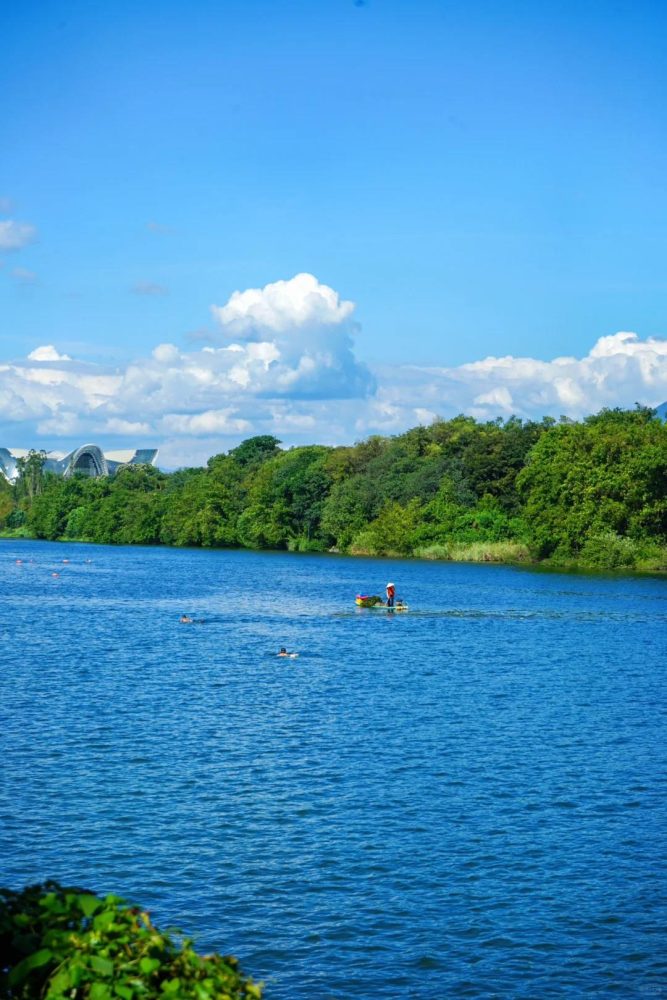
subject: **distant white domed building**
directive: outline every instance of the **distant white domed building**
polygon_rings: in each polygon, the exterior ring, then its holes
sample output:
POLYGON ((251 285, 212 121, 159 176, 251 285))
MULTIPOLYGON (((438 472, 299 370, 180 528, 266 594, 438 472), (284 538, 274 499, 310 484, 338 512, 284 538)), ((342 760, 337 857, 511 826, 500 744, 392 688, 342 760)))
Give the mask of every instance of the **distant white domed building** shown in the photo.
MULTIPOLYGON (((43 471, 66 477, 76 474, 83 474, 94 478, 112 476, 123 466, 148 464, 155 466, 157 461, 158 449, 115 450, 103 452, 99 446, 92 444, 85 444, 69 453, 54 451, 47 451, 43 471)), ((18 460, 27 457, 29 453, 28 449, 10 448, 0 448, 0 475, 13 484, 18 477, 18 460)))

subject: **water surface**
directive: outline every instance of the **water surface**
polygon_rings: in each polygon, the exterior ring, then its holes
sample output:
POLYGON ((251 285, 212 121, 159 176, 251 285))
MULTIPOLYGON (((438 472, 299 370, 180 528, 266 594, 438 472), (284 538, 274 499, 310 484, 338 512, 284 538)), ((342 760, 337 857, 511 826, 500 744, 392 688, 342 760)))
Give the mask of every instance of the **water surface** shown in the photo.
POLYGON ((0 883, 17 887, 49 877, 119 894, 150 907, 158 924, 182 926, 204 948, 236 953, 246 971, 265 982, 267 1000, 482 997, 525 998, 667 995, 665 861, 664 661, 667 648, 667 584, 664 580, 546 574, 502 567, 215 551, 127 548, 6 541, 0 544, 0 753, 0 883), (412 609, 406 616, 354 609, 356 591, 381 592, 389 578, 412 609), (297 661, 275 657, 281 644, 301 652, 297 661), (205 622, 181 626, 182 611, 205 622))

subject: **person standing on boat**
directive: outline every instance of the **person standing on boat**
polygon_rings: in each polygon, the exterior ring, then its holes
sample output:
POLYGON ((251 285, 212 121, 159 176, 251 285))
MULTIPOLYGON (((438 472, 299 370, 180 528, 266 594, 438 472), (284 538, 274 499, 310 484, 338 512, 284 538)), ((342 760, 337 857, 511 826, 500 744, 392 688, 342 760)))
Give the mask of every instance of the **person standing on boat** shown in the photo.
POLYGON ((386 587, 387 603, 387 607, 394 607, 395 597, 395 586, 393 582, 389 582, 386 587))

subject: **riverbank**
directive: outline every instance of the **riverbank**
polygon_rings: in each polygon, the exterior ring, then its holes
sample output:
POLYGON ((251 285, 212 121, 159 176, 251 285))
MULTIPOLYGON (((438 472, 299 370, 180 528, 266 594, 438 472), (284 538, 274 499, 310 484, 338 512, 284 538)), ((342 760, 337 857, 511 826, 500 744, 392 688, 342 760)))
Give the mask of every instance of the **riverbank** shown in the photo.
POLYGON ((631 540, 615 538, 609 541, 607 547, 597 550, 594 558, 561 558, 539 559, 532 555, 528 546, 520 542, 477 543, 467 544, 453 543, 447 546, 439 545, 416 550, 415 557, 420 558, 455 562, 494 563, 506 565, 533 565, 537 567, 558 570, 587 572, 596 571, 616 571, 645 572, 659 574, 667 573, 667 550, 657 548, 651 553, 635 553, 631 540))
MULTIPOLYGON (((569 559, 560 558, 538 559, 525 543, 509 541, 497 542, 452 543, 426 546, 407 553, 389 550, 379 552, 353 545, 347 550, 295 546, 286 551, 302 554, 327 554, 369 558, 408 559, 429 562, 474 563, 531 567, 568 572, 598 572, 645 573, 659 576, 667 574, 667 549, 656 548, 650 553, 636 551, 631 540, 616 537, 608 540, 606 547, 597 546, 594 559, 573 558, 569 559)), ((282 548, 271 549, 247 546, 176 546, 156 543, 155 548, 190 548, 285 552, 282 548)), ((23 527, 0 530, 0 540, 14 540, 43 541, 23 527)), ((61 537, 53 540, 60 543, 91 544, 104 544, 89 538, 61 537)), ((122 542, 118 544, 131 547, 135 544, 122 542)))
POLYGON ((7 528, 0 530, 0 539, 19 539, 38 540, 36 536, 30 533, 28 529, 24 527, 16 527, 18 528, 8 529, 7 528))
POLYGON ((13 532, 20 528, 44 540, 85 540, 93 543, 305 552, 338 552, 361 556, 415 558, 434 561, 537 565, 600 571, 666 572, 667 568, 667 512, 664 489, 667 461, 667 425, 643 411, 605 411, 578 424, 529 423, 481 424, 463 417, 419 427, 394 438, 371 438, 352 447, 303 446, 283 451, 273 437, 260 436, 209 460, 206 467, 165 474, 150 466, 127 466, 108 479, 43 475, 33 483, 16 483, 2 524, 13 532))

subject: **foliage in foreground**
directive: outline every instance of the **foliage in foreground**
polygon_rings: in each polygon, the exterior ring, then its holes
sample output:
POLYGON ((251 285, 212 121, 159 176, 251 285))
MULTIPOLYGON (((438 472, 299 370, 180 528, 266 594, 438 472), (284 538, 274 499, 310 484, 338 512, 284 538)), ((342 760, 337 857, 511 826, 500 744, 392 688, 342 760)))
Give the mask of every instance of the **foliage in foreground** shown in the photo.
POLYGON ((0 890, 0 996, 19 1000, 141 1000, 259 1000, 262 990, 239 971, 236 959, 217 955, 201 956, 195 952, 189 939, 161 932, 153 925, 148 914, 112 895, 102 899, 91 893, 48 882, 20 891, 0 890))
POLYGON ((249 439, 228 453, 212 457, 205 468, 184 470, 168 475, 148 466, 124 467, 112 480, 39 476, 37 452, 14 490, 13 499, 0 495, 0 529, 26 529, 38 538, 67 539, 104 543, 285 549, 293 551, 336 551, 357 554, 499 561, 548 560, 554 564, 606 569, 667 569, 667 424, 647 408, 606 410, 583 420, 501 421, 480 422, 462 415, 392 437, 374 436, 351 447, 304 446, 282 451, 276 438, 266 435, 249 439))

